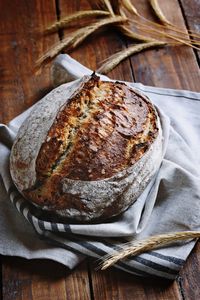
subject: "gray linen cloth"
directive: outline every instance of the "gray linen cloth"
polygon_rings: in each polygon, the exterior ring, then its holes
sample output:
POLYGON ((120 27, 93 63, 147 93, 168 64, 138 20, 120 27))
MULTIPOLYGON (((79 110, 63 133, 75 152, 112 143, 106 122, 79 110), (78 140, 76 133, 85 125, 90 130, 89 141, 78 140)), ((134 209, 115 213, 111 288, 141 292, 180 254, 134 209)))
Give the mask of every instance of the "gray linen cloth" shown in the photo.
MULTIPOLYGON (((91 224, 87 225, 55 223, 48 220, 23 199, 14 186, 9 173, 9 159, 10 149, 19 127, 31 111, 31 108, 13 120, 8 125, 0 124, 0 172, 1 176, 0 185, 0 254, 23 257, 29 259, 48 259, 60 262, 71 269, 87 256, 99 259, 104 255, 113 251, 114 246, 122 247, 119 245, 124 242, 147 237, 151 235, 186 230, 200 230, 200 157, 199 153, 200 145, 200 94, 193 92, 151 87, 136 83, 127 83, 146 94, 156 106, 160 115, 164 134, 163 160, 160 168, 156 175, 136 202, 125 212, 119 217, 111 222, 100 224, 91 224)), ((120 269, 139 276, 163 277, 169 279, 174 279, 194 246, 196 241, 189 241, 174 244, 158 250, 145 253, 118 263, 114 266, 120 269)), ((61 79, 67 81, 76 79, 92 72, 67 55, 59 55, 54 63, 53 72, 54 81, 57 85, 61 79)), ((109 80, 104 75, 102 79, 109 80)))

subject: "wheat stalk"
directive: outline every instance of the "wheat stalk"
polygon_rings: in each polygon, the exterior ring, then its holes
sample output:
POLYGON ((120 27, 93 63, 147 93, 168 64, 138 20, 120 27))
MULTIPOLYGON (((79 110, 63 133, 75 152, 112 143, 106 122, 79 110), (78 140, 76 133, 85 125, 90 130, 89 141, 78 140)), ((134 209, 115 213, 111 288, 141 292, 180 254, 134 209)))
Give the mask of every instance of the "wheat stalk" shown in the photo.
POLYGON ((47 33, 54 32, 62 28, 68 27, 67 26, 68 24, 74 21, 85 18, 91 17, 104 16, 109 15, 109 12, 100 10, 88 10, 86 11, 80 11, 70 15, 50 25, 49 26, 45 31, 47 33))
POLYGON ((38 60, 36 63, 36 68, 54 57, 65 48, 69 50, 73 49, 79 45, 81 43, 90 35, 99 29, 105 26, 118 23, 122 23, 127 21, 127 18, 119 16, 114 16, 116 17, 112 17, 104 19, 94 23, 91 25, 81 28, 74 32, 68 37, 64 39, 58 44, 55 45, 49 50, 40 58, 38 60))
POLYGON ((195 37, 199 39, 200 39, 200 35, 193 31, 188 29, 187 32, 184 32, 184 29, 178 27, 174 25, 168 25, 168 26, 161 24, 159 24, 148 19, 147 19, 144 17, 140 15, 139 15, 141 19, 148 23, 156 27, 162 28, 163 29, 167 29, 174 32, 179 33, 184 36, 188 37, 188 35, 193 38, 195 37))
MULTIPOLYGON (((154 28, 151 28, 150 30, 157 33, 162 34, 163 37, 167 37, 171 39, 175 40, 182 44, 186 45, 197 50, 200 50, 199 48, 191 44, 189 40, 187 43, 187 41, 177 37, 173 35, 168 33, 169 32, 162 31, 158 29, 154 28)), ((138 25, 138 28, 142 29, 143 28, 149 30, 149 26, 145 24, 143 24, 140 22, 134 20, 130 20, 130 22, 138 25)))
MULTIPOLYGON (((137 25, 136 23, 136 28, 142 31, 142 32, 144 31, 146 33, 150 33, 150 34, 153 39, 153 35, 155 39, 159 39, 160 37, 162 38, 166 38, 173 39, 177 41, 176 44, 178 45, 184 44, 182 43, 187 42, 192 48, 192 45, 200 46, 200 41, 195 40, 191 39, 189 39, 189 37, 180 39, 179 36, 173 34, 165 33, 164 31, 160 30, 152 30, 152 28, 145 27, 139 23, 137 25), (177 40, 175 39, 179 39, 179 41, 177 40)), ((199 50, 199 48, 196 49, 199 50)), ((168 43, 170 43, 169 41, 168 43)))
MULTIPOLYGON (((167 37, 171 39, 176 39, 177 37, 180 41, 175 44, 181 44, 184 42, 186 42, 191 45, 200 45, 200 41, 191 39, 187 36, 187 39, 186 37, 182 38, 183 37, 179 38, 179 37, 176 33, 171 34, 163 30, 158 29, 154 28, 142 23, 135 20, 131 20, 130 23, 134 23, 135 28, 133 29, 137 29, 137 32, 143 32, 138 35, 145 37, 150 40, 154 40, 160 38, 160 37, 165 38, 167 37), (146 33, 144 34, 149 33, 151 34, 148 36, 144 36, 143 33, 144 32, 146 33)), ((135 32, 128 28, 130 32, 136 33, 135 32)), ((124 34, 125 35, 126 35, 125 31, 124 34)), ((127 37, 129 36, 127 33, 127 37)), ((121 26, 120 24, 119 28, 121 26)), ((125 26, 126 28, 128 27, 126 26, 125 26)))
POLYGON ((132 55, 140 52, 146 49, 148 49, 154 47, 158 47, 165 46, 166 44, 166 42, 154 41, 151 42, 138 44, 137 45, 129 46, 129 47, 110 56, 107 60, 97 71, 97 72, 102 74, 106 74, 114 68, 122 61, 132 55))
POLYGON ((134 242, 130 242, 125 244, 121 244, 122 248, 121 250, 116 250, 117 252, 106 255, 102 257, 102 262, 99 267, 102 270, 104 270, 116 263, 120 260, 127 258, 129 256, 131 256, 139 254, 155 249, 165 246, 174 242, 198 238, 200 237, 200 231, 184 231, 182 232, 177 232, 165 234, 157 235, 148 238, 143 240, 139 240, 134 242))

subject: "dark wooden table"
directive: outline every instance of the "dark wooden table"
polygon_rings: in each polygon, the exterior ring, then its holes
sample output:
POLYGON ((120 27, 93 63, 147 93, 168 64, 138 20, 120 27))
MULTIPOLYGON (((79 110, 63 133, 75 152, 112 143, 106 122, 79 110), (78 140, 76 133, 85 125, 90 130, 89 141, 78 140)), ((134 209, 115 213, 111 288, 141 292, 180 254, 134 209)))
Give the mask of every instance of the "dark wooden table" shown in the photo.
MULTIPOLYGON (((70 272, 63 266, 49 261, 28 261, 24 259, 5 257, 1 257, 1 292, 0 299, 9 300, 14 299, 33 300, 57 299, 62 300, 66 299, 75 300, 93 299, 97 300, 112 299, 193 299, 200 299, 200 246, 197 245, 187 261, 178 278, 173 282, 152 281, 140 279, 113 268, 105 272, 95 271, 93 267, 93 262, 89 260, 85 261, 74 270, 70 272)), ((66 35, 65 30, 45 37, 37 37, 36 32, 43 29, 50 23, 72 12, 89 7, 86 0, 77 1, 65 0, 0 0, 0 9, 0 106, 1 122, 7 122, 30 106, 51 89, 49 70, 49 66, 45 67, 41 74, 35 75, 32 70, 36 59, 49 47, 66 35)), ((138 54, 122 63, 108 75, 112 78, 130 81, 135 81, 154 86, 185 89, 200 91, 200 75, 198 63, 200 58, 200 54, 184 46, 177 48, 167 48, 156 50, 151 50, 138 54)), ((92 37, 76 50, 71 53, 72 56, 90 68, 95 69, 99 66, 103 60, 115 51, 125 48, 127 45, 122 37, 111 31, 107 31, 105 35, 99 34, 97 39, 92 37)), ((180 27, 194 29, 200 33, 200 0, 171 0, 165 1, 159 0, 165 13, 172 22, 180 27)), ((139 10, 148 17, 152 17, 147 1, 133 1, 139 10)))

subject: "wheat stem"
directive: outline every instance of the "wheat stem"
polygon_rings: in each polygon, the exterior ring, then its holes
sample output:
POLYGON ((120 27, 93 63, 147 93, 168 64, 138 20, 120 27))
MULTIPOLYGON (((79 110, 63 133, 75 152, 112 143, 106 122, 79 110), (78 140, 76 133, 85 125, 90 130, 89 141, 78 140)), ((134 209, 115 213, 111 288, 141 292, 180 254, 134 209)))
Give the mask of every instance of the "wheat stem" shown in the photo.
MULTIPOLYGON (((146 29, 142 29, 141 26, 136 24, 136 28, 140 30, 145 32, 146 33, 150 33, 152 37, 153 35, 154 37, 154 39, 158 39, 158 38, 162 37, 162 38, 166 36, 164 34, 163 36, 163 31, 158 31, 160 32, 156 31, 157 32, 153 31, 152 32, 152 28, 146 27, 144 28, 146 29)), ((193 45, 197 45, 198 46, 200 45, 200 41, 198 41, 190 40, 189 38, 185 39, 181 38, 181 41, 185 41, 193 45)), ((176 35, 170 35, 172 36, 176 38, 177 37, 178 39, 178 36, 176 35)), ((177 42, 180 44, 182 44, 182 42, 177 42)), ((170 39, 172 39, 171 37, 170 39)), ((153 37, 152 38, 153 40, 153 37)))
POLYGON ((156 40, 152 38, 151 38, 135 32, 128 28, 127 26, 123 25, 118 25, 118 27, 122 34, 123 34, 127 37, 132 39, 136 41, 145 42, 152 42, 156 40))
MULTIPOLYGON (((199 48, 191 44, 191 43, 174 36, 166 32, 158 30, 159 29, 151 28, 151 31, 154 32, 160 33, 164 36, 169 37, 171 39, 173 39, 181 43, 182 44, 186 45, 193 48, 197 50, 200 50, 199 48)), ((149 29, 149 26, 141 23, 137 21, 133 20, 130 20, 130 22, 136 24, 141 28, 145 28, 149 29)))
POLYGON ((175 32, 180 33, 180 34, 185 36, 188 37, 188 35, 192 38, 196 37, 196 38, 200 39, 200 35, 195 32, 188 29, 187 32, 184 32, 184 28, 182 29, 176 26, 172 25, 168 25, 168 26, 161 24, 159 24, 148 19, 140 15, 140 19, 141 18, 148 23, 154 26, 164 29, 168 29, 175 32))
POLYGON ((102 258, 102 262, 100 266, 101 271, 106 269, 112 265, 118 262, 119 260, 127 258, 129 256, 131 256, 139 254, 155 249, 165 246, 174 242, 198 238, 200 237, 200 231, 184 231, 182 232, 177 232, 165 234, 157 235, 150 237, 146 239, 120 245, 123 247, 119 250, 116 250, 117 252, 109 254, 103 257, 102 258))

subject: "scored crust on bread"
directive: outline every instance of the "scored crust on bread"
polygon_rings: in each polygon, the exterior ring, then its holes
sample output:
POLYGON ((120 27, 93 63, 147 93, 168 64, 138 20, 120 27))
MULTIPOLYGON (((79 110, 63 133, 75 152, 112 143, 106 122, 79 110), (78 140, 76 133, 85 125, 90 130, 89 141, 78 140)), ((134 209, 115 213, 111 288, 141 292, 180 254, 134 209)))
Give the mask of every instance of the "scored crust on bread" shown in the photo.
MULTIPOLYGON (((151 102, 147 98, 123 83, 106 81, 101 81, 99 77, 94 74, 84 78, 71 89, 71 93, 67 92, 67 85, 60 86, 62 99, 54 110, 51 122, 47 116, 48 122, 37 116, 43 113, 36 107, 36 112, 38 124, 35 129, 36 131, 43 130, 43 135, 35 152, 30 155, 35 156, 29 161, 29 152, 25 155, 19 153, 23 148, 31 150, 31 146, 27 147, 25 143, 30 143, 35 132, 30 129, 35 117, 34 112, 23 125, 13 146, 11 154, 11 175, 17 187, 27 199, 43 208, 54 212, 59 215, 81 221, 88 221, 102 219, 107 219, 120 213, 133 203, 152 177, 161 160, 161 129, 158 116, 151 102), (26 183, 21 177, 28 176, 30 164, 34 171, 34 181, 31 177, 26 183), (42 127, 41 120, 49 125, 44 124, 45 131, 42 127), (135 184, 136 185, 132 194, 130 192, 135 184), (157 152, 157 157, 153 152, 157 152)), ((48 108, 51 104, 48 98, 43 102, 48 108)), ((55 99, 51 101, 56 101, 56 93, 54 92, 55 99)))

